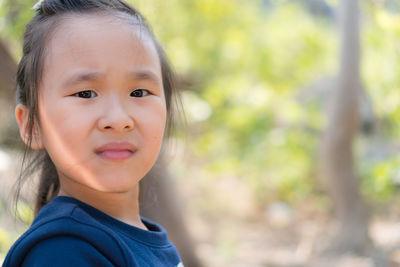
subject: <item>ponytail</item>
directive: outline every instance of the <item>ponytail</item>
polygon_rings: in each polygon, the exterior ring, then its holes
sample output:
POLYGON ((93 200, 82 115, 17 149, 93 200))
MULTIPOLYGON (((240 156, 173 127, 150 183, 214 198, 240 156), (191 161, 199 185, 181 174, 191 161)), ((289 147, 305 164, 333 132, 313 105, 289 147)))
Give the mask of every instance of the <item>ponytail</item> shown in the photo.
POLYGON ((42 163, 41 172, 39 178, 39 182, 38 193, 36 197, 35 205, 34 210, 36 216, 42 207, 51 201, 58 193, 60 188, 60 184, 56 168, 54 164, 46 151, 44 155, 42 163))
POLYGON ((34 196, 34 205, 33 209, 35 217, 38 214, 42 207, 51 201, 58 194, 60 187, 59 179, 56 168, 46 150, 38 151, 31 151, 28 145, 25 149, 22 160, 21 171, 15 185, 14 199, 15 215, 18 215, 18 204, 20 197, 23 184, 30 178, 36 174, 38 174, 38 185, 36 193, 34 196))

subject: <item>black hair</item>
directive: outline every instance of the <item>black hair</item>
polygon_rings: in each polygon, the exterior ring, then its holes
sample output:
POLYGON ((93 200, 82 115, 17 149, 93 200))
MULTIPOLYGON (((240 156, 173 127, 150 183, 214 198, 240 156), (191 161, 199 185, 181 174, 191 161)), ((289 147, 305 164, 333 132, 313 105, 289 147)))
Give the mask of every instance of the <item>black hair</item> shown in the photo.
POLYGON ((135 23, 145 30, 150 36, 154 43, 160 60, 163 84, 167 110, 167 115, 166 136, 171 135, 174 118, 174 111, 179 101, 179 97, 175 85, 175 80, 173 71, 163 50, 153 34, 149 26, 143 17, 138 11, 122 0, 42 0, 33 8, 37 11, 35 15, 26 26, 23 43, 23 54, 18 66, 17 77, 17 83, 16 102, 26 106, 29 112, 28 121, 28 138, 22 160, 21 171, 16 184, 15 201, 17 204, 23 182, 30 176, 37 171, 39 172, 39 184, 34 209, 36 215, 42 207, 58 194, 60 188, 60 184, 57 172, 55 166, 50 157, 45 149, 35 152, 31 150, 32 136, 34 132, 34 128, 40 124, 38 113, 38 91, 44 67, 45 51, 51 35, 62 22, 62 18, 66 15, 72 14, 95 14, 99 13, 113 15, 117 13, 121 13, 133 19, 135 23), (32 152, 36 153, 33 157, 28 157, 32 152))

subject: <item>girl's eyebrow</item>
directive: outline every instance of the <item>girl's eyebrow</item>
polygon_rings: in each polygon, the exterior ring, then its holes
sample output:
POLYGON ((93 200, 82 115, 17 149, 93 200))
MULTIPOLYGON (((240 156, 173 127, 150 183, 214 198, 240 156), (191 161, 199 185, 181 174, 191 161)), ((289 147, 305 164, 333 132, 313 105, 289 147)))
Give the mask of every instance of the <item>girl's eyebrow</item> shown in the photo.
POLYGON ((160 86, 162 85, 162 81, 160 79, 158 75, 151 70, 142 70, 138 71, 132 71, 127 74, 128 78, 135 80, 145 80, 156 83, 159 87, 160 86))
POLYGON ((68 78, 66 80, 63 84, 64 86, 62 87, 67 87, 72 86, 81 82, 94 81, 99 79, 103 76, 100 72, 94 71, 81 71, 73 74, 68 78))
MULTIPOLYGON (((78 84, 82 82, 94 81, 102 79, 106 75, 103 73, 96 71, 80 71, 78 72, 73 74, 63 83, 64 87, 67 87, 72 86, 78 84)), ((158 86, 162 86, 162 82, 160 78, 151 70, 142 70, 138 71, 129 71, 126 77, 129 79, 138 80, 145 80, 156 83, 158 86)))

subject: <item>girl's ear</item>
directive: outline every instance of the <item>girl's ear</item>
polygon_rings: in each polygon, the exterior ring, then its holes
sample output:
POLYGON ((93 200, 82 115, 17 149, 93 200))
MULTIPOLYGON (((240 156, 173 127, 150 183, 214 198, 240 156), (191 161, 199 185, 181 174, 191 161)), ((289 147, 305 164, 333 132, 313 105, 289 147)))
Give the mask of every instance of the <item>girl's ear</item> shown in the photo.
MULTIPOLYGON (((19 127, 20 135, 24 143, 27 145, 29 144, 29 134, 30 136, 28 124, 29 118, 29 112, 28 108, 24 105, 22 104, 18 104, 15 109, 15 116, 19 127)), ((39 150, 44 148, 41 136, 40 131, 36 123, 34 123, 34 125, 32 135, 32 141, 30 145, 30 148, 35 150, 39 150)))

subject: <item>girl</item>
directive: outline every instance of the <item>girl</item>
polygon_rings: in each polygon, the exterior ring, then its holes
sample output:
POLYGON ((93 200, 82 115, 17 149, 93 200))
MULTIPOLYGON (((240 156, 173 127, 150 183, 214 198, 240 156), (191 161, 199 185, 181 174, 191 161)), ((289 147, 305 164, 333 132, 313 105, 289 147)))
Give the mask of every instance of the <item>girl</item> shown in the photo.
POLYGON ((138 200, 139 182, 154 164, 160 150, 165 128, 171 124, 173 100, 176 92, 173 85, 173 76, 163 51, 157 42, 143 18, 137 11, 121 0, 42 0, 35 6, 36 14, 27 26, 24 38, 23 55, 19 65, 17 77, 17 104, 15 114, 22 139, 28 147, 41 153, 29 166, 39 166, 41 170, 41 179, 35 208, 37 215, 30 228, 17 240, 8 253, 2 266, 182 266, 176 248, 168 239, 165 230, 158 225, 140 217, 138 200))

